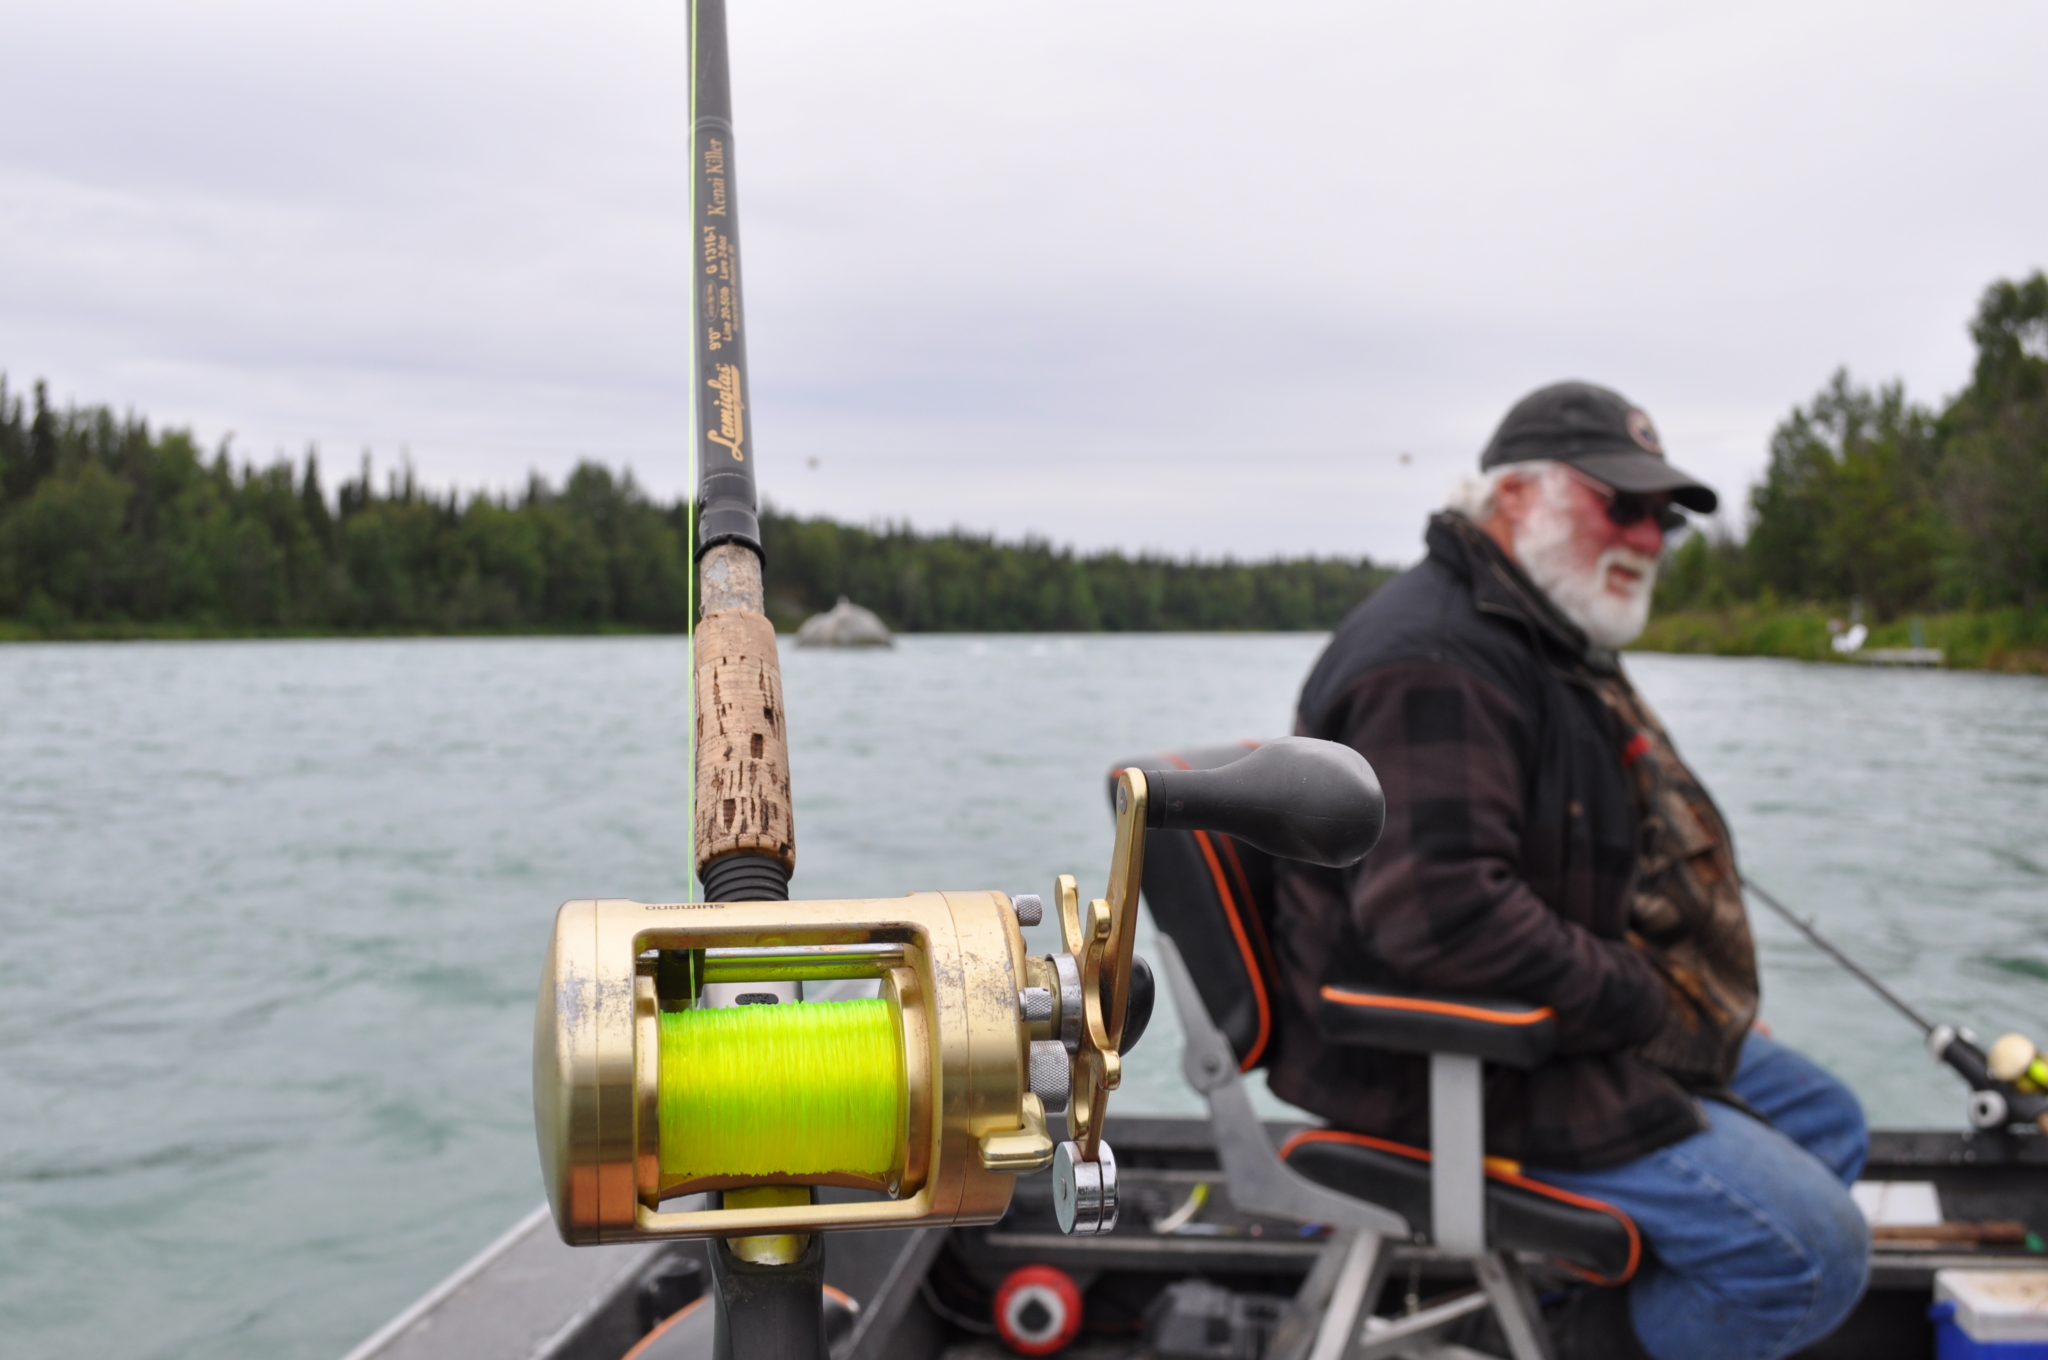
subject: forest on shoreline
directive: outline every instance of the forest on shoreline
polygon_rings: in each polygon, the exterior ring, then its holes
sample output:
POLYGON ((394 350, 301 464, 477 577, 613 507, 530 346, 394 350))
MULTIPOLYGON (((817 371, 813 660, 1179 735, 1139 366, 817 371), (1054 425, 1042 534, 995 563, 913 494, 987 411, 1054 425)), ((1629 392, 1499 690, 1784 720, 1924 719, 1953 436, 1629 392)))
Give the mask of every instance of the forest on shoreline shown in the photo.
POLYGON ((2032 670, 2048 668, 2048 276, 2038 271, 2023 280, 1995 282, 1985 290, 1968 328, 1976 349, 1970 384, 1938 408, 1917 404, 1897 382, 1870 388, 1839 370, 1809 403, 1795 408, 1772 434, 1765 474, 1749 492, 1747 533, 1739 538, 1719 524, 1691 534, 1672 551, 1658 582, 1656 615, 1640 646, 1661 650, 1829 657, 1829 621, 1863 620, 1872 630, 1869 646, 1905 646, 1918 616, 1925 644, 1948 650, 1950 664, 2032 670))
MULTIPOLYGON (((656 503, 625 473, 585 461, 558 487, 535 475, 517 495, 463 494, 420 487, 409 469, 388 471, 380 489, 367 459, 329 495, 316 452, 299 462, 237 463, 225 446, 208 457, 186 430, 153 431, 145 419, 101 406, 56 410, 40 382, 26 401, 0 376, 0 639, 683 631, 693 609, 686 541, 688 502, 656 503)), ((965 532, 919 533, 904 525, 858 527, 766 510, 762 517, 769 613, 785 631, 845 595, 876 611, 896 631, 1326 630, 1393 572, 1366 560, 1311 558, 1244 563, 1074 552, 1037 539, 1012 544, 965 532)))
MULTIPOLYGON (((656 503, 624 472, 585 461, 558 487, 535 475, 518 494, 463 494, 420 487, 408 468, 373 479, 369 460, 327 492, 317 453, 260 466, 102 406, 54 409, 41 382, 26 399, 0 373, 0 640, 39 638, 682 631, 691 613, 687 502, 656 503)), ((1830 659, 1831 626, 1853 616, 1871 625, 1871 646, 1903 645, 1916 634, 1961 666, 2048 670, 2048 274, 1987 287, 1969 329, 1977 351, 1969 385, 1938 408, 1912 402, 1898 383, 1869 388, 1842 371, 1775 428, 1763 477, 1749 492, 1745 516, 1724 516, 1687 534, 1669 551, 1642 649, 1830 659)), ((799 518, 767 509, 762 518, 770 614, 785 631, 844 596, 875 610, 896 631, 1328 630, 1393 572, 1367 559, 1310 558, 1243 563, 1077 552, 1047 543, 799 518)))

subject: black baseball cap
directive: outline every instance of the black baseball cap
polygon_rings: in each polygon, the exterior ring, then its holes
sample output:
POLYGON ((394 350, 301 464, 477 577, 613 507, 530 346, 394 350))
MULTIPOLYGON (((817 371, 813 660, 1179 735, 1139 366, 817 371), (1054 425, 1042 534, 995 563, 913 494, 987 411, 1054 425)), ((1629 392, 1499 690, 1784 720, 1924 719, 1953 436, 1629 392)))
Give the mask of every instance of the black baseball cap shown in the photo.
POLYGON ((1509 410, 1481 455, 1480 470, 1536 459, 1564 462, 1617 491, 1647 494, 1667 491, 1678 505, 1701 514, 1713 514, 1719 501, 1714 490, 1668 463, 1654 425, 1646 413, 1612 390, 1585 382, 1565 382, 1539 389, 1520 400, 1509 410))

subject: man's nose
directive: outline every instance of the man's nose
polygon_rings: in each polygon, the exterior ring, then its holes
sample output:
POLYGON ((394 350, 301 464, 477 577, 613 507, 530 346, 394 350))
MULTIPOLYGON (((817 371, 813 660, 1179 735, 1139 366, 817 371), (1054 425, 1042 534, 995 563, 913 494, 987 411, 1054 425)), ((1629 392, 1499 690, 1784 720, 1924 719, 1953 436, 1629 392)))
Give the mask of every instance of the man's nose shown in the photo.
POLYGON ((1663 533, 1656 515, 1652 514, 1622 530, 1619 538, 1623 545, 1646 556, 1654 557, 1660 554, 1663 544, 1663 533))

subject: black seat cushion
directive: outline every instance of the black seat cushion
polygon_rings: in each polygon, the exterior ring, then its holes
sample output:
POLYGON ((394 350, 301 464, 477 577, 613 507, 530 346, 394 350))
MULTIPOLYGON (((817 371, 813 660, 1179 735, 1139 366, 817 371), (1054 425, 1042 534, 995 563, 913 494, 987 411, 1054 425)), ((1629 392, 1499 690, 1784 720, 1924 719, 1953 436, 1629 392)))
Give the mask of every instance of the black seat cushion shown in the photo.
MULTIPOLYGON (((1174 941, 1214 1023, 1232 1047, 1242 1070, 1256 1069, 1265 1057, 1273 1033, 1273 959, 1265 920, 1272 894, 1273 860, 1262 852, 1223 833, 1156 829, 1146 835, 1141 891, 1156 925, 1174 941)), ((1113 807, 1116 777, 1124 770, 1209 769, 1226 765, 1256 749, 1256 742, 1201 748, 1125 761, 1110 772, 1109 791, 1113 807)))
MULTIPOLYGON (((1511 1164, 1489 1158, 1487 1168, 1485 1228, 1489 1245, 1545 1255, 1595 1283, 1616 1286, 1632 1278, 1640 1263, 1642 1240, 1634 1222, 1611 1204, 1551 1187, 1523 1176, 1511 1164)), ((1430 1153, 1426 1150, 1365 1135, 1319 1128, 1298 1134, 1281 1148, 1281 1156, 1294 1169, 1323 1186, 1394 1211, 1424 1231, 1431 1220, 1430 1153)))

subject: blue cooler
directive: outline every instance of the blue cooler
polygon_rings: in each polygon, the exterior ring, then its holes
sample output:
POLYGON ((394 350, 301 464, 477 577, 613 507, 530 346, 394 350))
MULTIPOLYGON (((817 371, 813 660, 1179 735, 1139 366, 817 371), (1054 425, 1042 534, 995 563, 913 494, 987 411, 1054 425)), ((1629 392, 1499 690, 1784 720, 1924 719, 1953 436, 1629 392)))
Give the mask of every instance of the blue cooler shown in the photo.
POLYGON ((2020 1270, 1945 1269, 1936 1271, 1930 1318, 1936 1325, 1936 1353, 1938 1360, 2048 1360, 2048 1269, 2020 1270))

